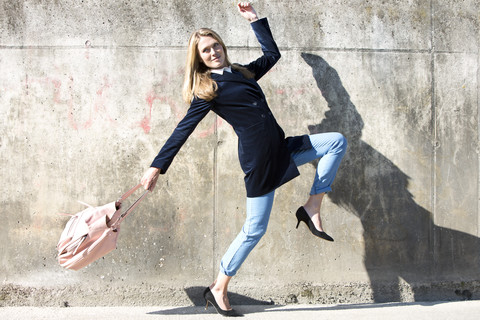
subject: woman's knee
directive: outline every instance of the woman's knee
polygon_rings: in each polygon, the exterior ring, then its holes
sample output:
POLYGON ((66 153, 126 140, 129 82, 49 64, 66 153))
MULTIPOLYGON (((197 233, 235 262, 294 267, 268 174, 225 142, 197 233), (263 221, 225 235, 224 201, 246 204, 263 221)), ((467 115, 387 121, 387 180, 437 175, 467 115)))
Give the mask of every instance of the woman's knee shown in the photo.
POLYGON ((244 232, 247 240, 260 240, 266 233, 266 228, 260 228, 253 230, 249 230, 248 232, 244 232))
POLYGON ((256 225, 249 225, 247 229, 245 226, 242 230, 244 234, 245 240, 248 242, 257 242, 265 235, 267 230, 267 226, 263 224, 258 224, 256 225))
POLYGON ((344 154, 346 152, 348 143, 347 144, 347 140, 343 134, 336 132, 332 134, 334 134, 334 138, 335 142, 334 141, 333 148, 338 152, 336 153, 340 153, 344 154))

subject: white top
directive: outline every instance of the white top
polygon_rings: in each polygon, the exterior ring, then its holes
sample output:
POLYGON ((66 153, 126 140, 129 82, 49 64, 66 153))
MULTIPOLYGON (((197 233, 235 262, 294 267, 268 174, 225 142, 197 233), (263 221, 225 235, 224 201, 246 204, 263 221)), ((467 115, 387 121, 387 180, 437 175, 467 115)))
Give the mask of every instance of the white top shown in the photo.
POLYGON ((231 70, 231 66, 227 66, 229 67, 226 67, 218 69, 211 69, 211 72, 214 73, 218 74, 223 75, 224 71, 231 72, 229 73, 233 72, 231 70))

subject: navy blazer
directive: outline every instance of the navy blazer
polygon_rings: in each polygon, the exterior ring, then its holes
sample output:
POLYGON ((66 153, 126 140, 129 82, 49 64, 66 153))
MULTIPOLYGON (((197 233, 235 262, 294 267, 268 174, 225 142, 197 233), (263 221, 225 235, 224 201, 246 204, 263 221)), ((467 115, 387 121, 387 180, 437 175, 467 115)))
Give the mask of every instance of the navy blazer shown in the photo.
POLYGON ((284 132, 278 124, 267 104, 264 94, 257 82, 264 75, 271 69, 281 56, 270 30, 267 19, 263 18, 250 24, 262 48, 263 56, 244 66, 255 74, 254 79, 247 79, 239 72, 232 68, 232 72, 225 71, 223 75, 212 73, 211 77, 218 84, 217 96, 211 101, 195 98, 192 102, 185 117, 181 120, 174 131, 152 163, 152 167, 160 168, 162 175, 166 172, 177 153, 198 124, 207 114, 211 110, 228 122, 232 126, 238 137, 238 154, 241 167, 245 175, 245 183, 248 197, 257 197, 268 193, 297 176, 299 172, 291 157, 291 151, 311 148, 310 140, 307 135, 285 138, 284 132))

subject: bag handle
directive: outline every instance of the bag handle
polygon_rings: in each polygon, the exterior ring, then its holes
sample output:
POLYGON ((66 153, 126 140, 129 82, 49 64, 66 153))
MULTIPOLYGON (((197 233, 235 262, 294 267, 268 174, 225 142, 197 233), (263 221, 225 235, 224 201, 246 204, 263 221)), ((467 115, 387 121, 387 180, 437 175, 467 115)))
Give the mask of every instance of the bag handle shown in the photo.
POLYGON ((115 203, 115 208, 116 206, 117 211, 121 209, 121 205, 124 200, 125 200, 131 195, 139 188, 143 185, 139 184, 135 186, 122 195, 121 197, 117 199, 115 203))
POLYGON ((125 200, 139 188, 143 185, 142 184, 138 184, 129 190, 116 201, 120 204, 125 200))
MULTIPOLYGON (((114 230, 118 228, 120 224, 140 203, 148 193, 149 191, 150 190, 146 190, 134 203, 130 205, 130 206, 125 212, 120 215, 119 215, 121 208, 119 207, 112 217, 110 221, 107 225, 114 230), (111 222, 114 221, 116 222, 111 222)), ((138 185, 134 187, 125 193, 122 197, 117 200, 116 205, 118 202, 121 206, 121 202, 125 200, 126 199, 142 185, 138 183, 138 185)))

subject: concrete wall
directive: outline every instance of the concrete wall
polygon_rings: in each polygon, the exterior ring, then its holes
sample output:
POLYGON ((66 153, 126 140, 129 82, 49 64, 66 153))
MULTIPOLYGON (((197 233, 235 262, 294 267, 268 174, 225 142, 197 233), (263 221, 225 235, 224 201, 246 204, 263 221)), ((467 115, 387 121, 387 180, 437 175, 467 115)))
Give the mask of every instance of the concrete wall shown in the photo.
MULTIPOLYGON (((233 1, 204 1, 4 0, 0 1, 0 178, 2 183, 0 237, 0 305, 155 305, 201 303, 200 290, 215 278, 221 256, 243 223, 245 200, 243 177, 237 159, 235 134, 230 126, 212 113, 205 118, 187 142, 156 189, 123 225, 117 250, 81 271, 65 271, 57 264, 55 246, 67 220, 59 212, 76 213, 84 208, 76 200, 96 205, 112 201, 137 182, 187 109, 181 98, 186 42, 191 30, 204 26, 215 28, 224 38, 232 60, 247 63, 261 52, 247 22, 237 14, 233 1)), ((278 120, 288 135, 330 131, 343 132, 350 147, 322 210, 325 229, 336 239, 332 244, 314 238, 303 225, 296 231, 294 212, 307 198, 315 166, 301 166, 301 176, 278 190, 267 234, 248 258, 231 285, 233 303, 329 303, 480 298, 480 235, 478 177, 479 1, 397 0, 256 1, 255 6, 261 16, 267 16, 284 57, 260 83, 278 120)))

